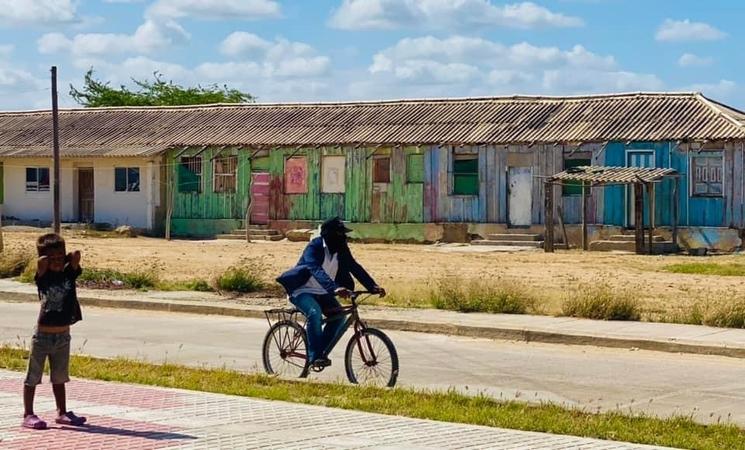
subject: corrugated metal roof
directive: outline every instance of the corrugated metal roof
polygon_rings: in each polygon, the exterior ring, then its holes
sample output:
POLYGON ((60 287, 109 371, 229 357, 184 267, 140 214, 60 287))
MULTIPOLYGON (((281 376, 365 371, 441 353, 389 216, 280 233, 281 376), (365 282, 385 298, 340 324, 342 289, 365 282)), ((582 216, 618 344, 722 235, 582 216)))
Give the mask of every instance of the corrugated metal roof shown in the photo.
MULTIPOLYGON (((272 146, 383 144, 519 144, 624 141, 701 140, 745 139, 745 113, 710 100, 697 93, 636 93, 577 97, 507 97, 336 103, 216 105, 184 107, 146 107, 73 109, 60 111, 60 129, 63 156, 151 156, 171 147, 201 145, 272 146)), ((51 151, 52 130, 50 111, 0 112, 0 156, 48 156, 51 151)))
POLYGON ((586 166, 580 166, 566 170, 551 177, 551 180, 556 181, 588 182, 592 184, 607 184, 611 183, 616 184, 621 183, 654 182, 662 180, 663 178, 677 175, 677 170, 670 168, 650 168, 628 167, 586 166))

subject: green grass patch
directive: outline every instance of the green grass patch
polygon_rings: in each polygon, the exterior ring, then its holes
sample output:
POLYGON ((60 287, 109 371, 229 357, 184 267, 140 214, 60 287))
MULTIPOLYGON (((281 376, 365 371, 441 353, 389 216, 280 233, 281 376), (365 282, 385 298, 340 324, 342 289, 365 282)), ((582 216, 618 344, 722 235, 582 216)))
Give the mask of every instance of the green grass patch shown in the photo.
POLYGON ((434 288, 429 292, 429 300, 432 306, 438 309, 452 310, 462 312, 480 312, 491 313, 524 314, 536 311, 536 299, 527 289, 524 285, 514 281, 507 281, 498 279, 487 281, 472 279, 466 281, 457 277, 447 277, 437 281, 434 288))
POLYGON ((561 316, 577 317, 600 320, 618 320, 637 321, 641 319, 641 304, 630 291, 615 289, 606 284, 590 284, 579 286, 576 290, 568 294, 562 302, 561 316))
MULTIPOLYGON (((645 444, 707 450, 722 449, 745 450, 745 431, 732 424, 700 425, 686 417, 664 419, 642 416, 629 416, 619 412, 595 413, 546 404, 536 405, 513 401, 500 401, 484 396, 471 397, 453 392, 438 392, 425 390, 372 388, 338 384, 286 381, 264 375, 243 373, 225 370, 186 367, 168 364, 159 365, 123 359, 103 359, 73 355, 71 361, 71 375, 83 378, 158 386, 316 405, 426 419, 614 440, 645 444)), ((0 349, 0 367, 17 371, 25 371, 28 351, 6 347, 0 349)))
POLYGON ((663 270, 674 273, 707 275, 730 276, 745 276, 745 264, 731 263, 710 263, 697 262, 693 263, 685 263, 673 264, 663 267, 663 270))
POLYGON ((153 270, 146 270, 130 272, 122 272, 111 269, 104 269, 85 267, 81 275, 78 279, 78 283, 85 287, 98 288, 114 288, 145 289, 151 289, 156 287, 160 281, 157 273, 153 270))
POLYGON ((249 293, 263 290, 267 286, 263 276, 266 272, 266 268, 261 262, 249 260, 243 260, 238 264, 230 267, 221 274, 216 277, 214 282, 216 290, 243 293, 249 293))

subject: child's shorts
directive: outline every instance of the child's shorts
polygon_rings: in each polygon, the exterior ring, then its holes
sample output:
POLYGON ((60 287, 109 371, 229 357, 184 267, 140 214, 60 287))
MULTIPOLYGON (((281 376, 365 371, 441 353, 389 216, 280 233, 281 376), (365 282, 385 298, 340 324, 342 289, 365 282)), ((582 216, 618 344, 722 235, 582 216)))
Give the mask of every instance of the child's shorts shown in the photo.
POLYGON ((36 332, 33 337, 26 378, 24 384, 28 386, 35 386, 41 383, 45 362, 48 357, 50 366, 50 379, 52 384, 62 384, 69 381, 70 333, 48 333, 36 332))

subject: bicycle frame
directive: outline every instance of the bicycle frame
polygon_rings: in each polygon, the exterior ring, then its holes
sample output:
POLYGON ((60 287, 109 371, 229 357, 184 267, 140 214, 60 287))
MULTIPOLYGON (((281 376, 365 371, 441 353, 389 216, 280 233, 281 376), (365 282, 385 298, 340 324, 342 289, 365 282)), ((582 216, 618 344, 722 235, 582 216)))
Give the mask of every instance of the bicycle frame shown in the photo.
MULTIPOLYGON (((334 320, 340 320, 346 316, 345 322, 338 332, 334 339, 330 342, 325 350, 325 354, 329 355, 349 328, 353 325, 355 335, 360 334, 367 328, 366 324, 361 319, 358 312, 359 305, 357 301, 359 296, 372 293, 365 291, 354 291, 350 297, 352 304, 341 308, 341 312, 327 318, 322 321, 323 325, 334 320)), ((366 365, 370 363, 365 354, 362 347, 362 339, 358 340, 358 347, 363 360, 366 365)), ((373 362, 377 359, 369 339, 366 339, 368 350, 373 362)))

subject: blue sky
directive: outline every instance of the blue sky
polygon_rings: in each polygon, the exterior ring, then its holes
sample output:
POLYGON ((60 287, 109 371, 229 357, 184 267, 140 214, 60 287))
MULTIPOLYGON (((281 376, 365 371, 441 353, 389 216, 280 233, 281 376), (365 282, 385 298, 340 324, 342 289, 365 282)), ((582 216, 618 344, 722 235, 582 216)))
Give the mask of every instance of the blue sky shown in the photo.
POLYGON ((48 74, 51 64, 60 67, 61 106, 75 106, 67 94, 69 83, 80 85, 85 71, 92 66, 100 78, 116 84, 129 83, 130 77, 145 78, 157 70, 167 78, 183 84, 226 84, 256 95, 259 101, 319 101, 530 94, 561 95, 638 91, 698 91, 736 107, 745 109, 745 82, 740 74, 744 64, 741 26, 745 11, 739 0, 535 0, 531 2, 487 0, 0 0, 0 109, 46 108, 49 104, 48 74))

